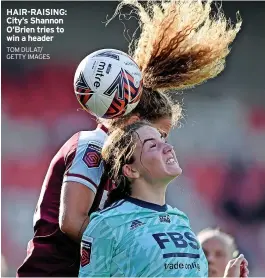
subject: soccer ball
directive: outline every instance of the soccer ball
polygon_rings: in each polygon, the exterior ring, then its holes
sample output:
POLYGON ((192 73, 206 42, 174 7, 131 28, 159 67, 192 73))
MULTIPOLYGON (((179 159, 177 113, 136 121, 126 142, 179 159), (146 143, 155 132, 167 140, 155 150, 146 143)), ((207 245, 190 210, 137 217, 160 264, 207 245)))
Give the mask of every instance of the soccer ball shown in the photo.
POLYGON ((110 119, 125 115, 132 111, 137 105, 140 99, 142 92, 142 75, 139 68, 129 55, 121 51, 113 49, 103 49, 92 53, 84 58, 79 65, 76 71, 74 79, 74 88, 77 99, 84 109, 98 117, 110 119))

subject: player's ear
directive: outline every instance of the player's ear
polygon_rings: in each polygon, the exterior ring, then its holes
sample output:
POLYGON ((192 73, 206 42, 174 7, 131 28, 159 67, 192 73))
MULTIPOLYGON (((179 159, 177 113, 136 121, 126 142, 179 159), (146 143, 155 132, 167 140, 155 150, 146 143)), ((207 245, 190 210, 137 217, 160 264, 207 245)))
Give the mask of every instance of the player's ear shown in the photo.
POLYGON ((128 125, 130 125, 140 120, 140 118, 138 114, 134 115, 132 115, 128 120, 126 123, 128 125))
POLYGON ((133 165, 134 164, 125 164, 122 169, 123 175, 130 179, 135 179, 139 178, 140 175, 138 171, 133 165))

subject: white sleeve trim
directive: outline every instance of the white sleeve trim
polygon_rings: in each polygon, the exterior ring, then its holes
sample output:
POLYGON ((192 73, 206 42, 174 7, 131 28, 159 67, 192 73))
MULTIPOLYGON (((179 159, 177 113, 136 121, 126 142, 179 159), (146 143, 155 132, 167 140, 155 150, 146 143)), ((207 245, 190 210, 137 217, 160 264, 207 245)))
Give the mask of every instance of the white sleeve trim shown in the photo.
POLYGON ((91 183, 84 179, 80 177, 70 176, 65 175, 63 181, 63 183, 68 182, 77 182, 82 184, 86 186, 90 189, 96 194, 97 190, 95 186, 91 183))

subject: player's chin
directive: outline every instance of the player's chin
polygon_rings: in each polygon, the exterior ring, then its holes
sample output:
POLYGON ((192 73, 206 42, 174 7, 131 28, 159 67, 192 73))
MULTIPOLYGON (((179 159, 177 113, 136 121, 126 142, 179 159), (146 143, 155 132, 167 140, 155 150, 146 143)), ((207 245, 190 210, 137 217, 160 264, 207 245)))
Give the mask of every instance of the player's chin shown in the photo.
POLYGON ((175 165, 167 165, 167 174, 172 177, 175 178, 182 174, 182 168, 179 168, 181 167, 177 164, 173 164, 175 165))
POLYGON ((222 277, 222 275, 220 275, 216 269, 210 268, 209 267, 208 273, 208 277, 222 277))

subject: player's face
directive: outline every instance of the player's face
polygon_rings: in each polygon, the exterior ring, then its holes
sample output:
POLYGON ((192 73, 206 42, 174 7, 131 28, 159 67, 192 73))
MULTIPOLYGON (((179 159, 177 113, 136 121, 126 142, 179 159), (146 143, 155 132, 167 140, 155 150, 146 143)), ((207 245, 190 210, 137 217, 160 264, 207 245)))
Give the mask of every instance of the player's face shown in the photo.
POLYGON ((168 137, 168 135, 172 127, 172 123, 171 118, 163 118, 158 120, 153 123, 152 122, 152 126, 153 126, 159 130, 163 131, 168 137))
POLYGON ((179 165, 174 151, 172 146, 168 144, 157 129, 149 126, 144 126, 137 130, 137 144, 136 149, 134 155, 135 159, 134 163, 136 168, 139 172, 141 177, 142 177, 149 182, 154 183, 168 183, 174 178, 181 174, 182 170, 179 165))
POLYGON ((201 243, 206 257, 208 262, 209 270, 209 277, 223 277, 226 266, 228 262, 228 261, 232 259, 232 253, 229 246, 226 244, 225 240, 219 237, 213 237, 207 239, 201 243))

